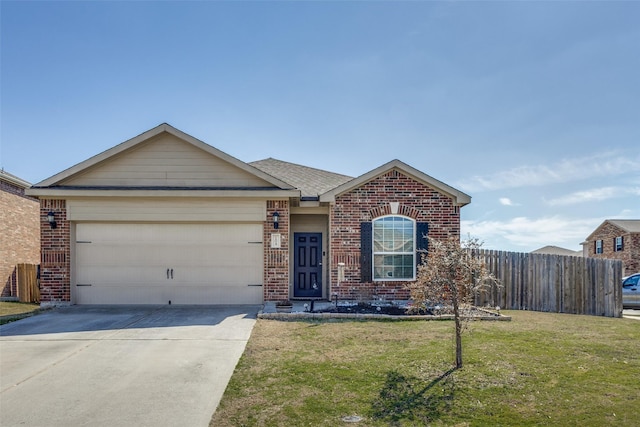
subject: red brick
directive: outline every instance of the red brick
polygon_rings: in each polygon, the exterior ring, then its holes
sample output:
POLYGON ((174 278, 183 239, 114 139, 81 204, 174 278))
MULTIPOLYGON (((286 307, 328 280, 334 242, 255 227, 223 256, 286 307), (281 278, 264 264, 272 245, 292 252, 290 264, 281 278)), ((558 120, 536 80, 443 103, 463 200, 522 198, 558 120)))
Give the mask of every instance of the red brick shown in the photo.
POLYGON ((640 233, 631 233, 605 220, 592 234, 584 244, 583 249, 583 256, 588 257, 612 259, 619 259, 624 262, 623 275, 629 275, 640 271, 640 233), (623 251, 615 251, 614 242, 614 238, 623 236, 623 251), (596 240, 603 240, 603 254, 595 254, 595 244, 596 240))
POLYGON ((38 264, 40 256, 40 234, 38 217, 39 213, 39 204, 37 200, 24 195, 24 188, 4 181, 0 179, 0 235, 2 239, 0 243, 0 283, 1 297, 17 296, 16 265, 21 263, 38 264))
POLYGON ((56 305, 62 303, 67 303, 71 302, 70 287, 70 224, 66 217, 66 200, 60 200, 42 199, 40 203, 40 225, 42 245, 40 289, 42 305, 56 305), (48 222, 47 217, 49 212, 54 212, 57 226, 54 230, 48 222))
POLYGON ((391 214, 390 202, 399 202, 398 214, 410 217, 419 222, 429 222, 429 236, 435 238, 460 237, 460 213, 450 197, 412 179, 398 171, 391 171, 358 188, 337 197, 330 214, 331 284, 331 294, 337 293, 340 298, 365 298, 373 296, 384 296, 394 299, 407 299, 409 295, 405 281, 392 281, 360 283, 360 222, 370 222, 377 217, 391 214), (337 266, 339 262, 345 263, 345 281, 337 285, 337 266))

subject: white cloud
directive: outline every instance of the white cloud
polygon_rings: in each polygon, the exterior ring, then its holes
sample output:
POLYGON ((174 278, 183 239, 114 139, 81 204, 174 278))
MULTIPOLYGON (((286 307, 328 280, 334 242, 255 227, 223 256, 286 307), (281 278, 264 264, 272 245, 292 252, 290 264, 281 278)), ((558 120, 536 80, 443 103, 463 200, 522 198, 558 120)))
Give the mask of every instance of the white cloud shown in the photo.
POLYGON ((640 187, 631 188, 627 187, 601 187, 572 193, 564 196, 549 200, 545 200, 545 203, 551 206, 564 206, 596 201, 601 201, 609 199, 625 197, 631 195, 640 196, 640 187))
POLYGON ((468 235, 478 238, 486 243, 485 247, 492 249, 506 249, 515 247, 527 252, 546 245, 556 245, 570 249, 579 250, 579 244, 599 225, 603 222, 603 218, 593 218, 581 219, 558 216, 552 216, 534 219, 523 217, 518 217, 505 221, 461 221, 462 236, 468 235))
POLYGON ((624 219, 633 218, 637 216, 633 210, 631 209, 623 209, 617 217, 619 219, 624 219))
POLYGON ((629 156, 614 155, 614 153, 603 153, 592 156, 572 159, 566 159, 551 165, 522 166, 502 171, 486 176, 475 176, 457 183, 459 187, 466 191, 472 191, 495 190, 509 188, 536 186, 582 180, 589 178, 620 175, 636 168, 640 157, 633 158, 629 156))
POLYGON ((499 198, 500 205, 509 206, 515 206, 517 205, 513 203, 511 199, 506 197, 499 198))

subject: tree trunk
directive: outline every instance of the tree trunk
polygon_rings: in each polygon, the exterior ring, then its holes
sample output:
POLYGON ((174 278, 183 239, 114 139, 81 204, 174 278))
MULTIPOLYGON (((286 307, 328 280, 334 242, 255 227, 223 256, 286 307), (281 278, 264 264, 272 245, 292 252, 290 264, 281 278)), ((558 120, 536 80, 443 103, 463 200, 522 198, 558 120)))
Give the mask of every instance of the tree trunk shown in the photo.
POLYGON ((453 306, 455 323, 456 345, 456 369, 459 369, 463 367, 462 354, 462 319, 460 318, 459 305, 457 298, 453 298, 453 306))

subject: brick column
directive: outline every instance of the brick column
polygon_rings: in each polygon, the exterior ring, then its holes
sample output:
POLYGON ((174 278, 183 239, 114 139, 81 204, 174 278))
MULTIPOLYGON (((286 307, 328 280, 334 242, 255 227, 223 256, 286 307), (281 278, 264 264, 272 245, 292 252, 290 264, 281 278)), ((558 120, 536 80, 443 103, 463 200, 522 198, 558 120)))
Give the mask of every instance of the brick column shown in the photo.
POLYGON ((67 219, 66 200, 45 200, 40 201, 41 259, 40 290, 41 294, 41 305, 45 306, 70 304, 71 300, 70 293, 70 223, 67 219), (48 212, 54 212, 57 227, 52 229, 47 219, 48 212))
POLYGON ((275 301, 289 299, 289 228, 290 222, 289 201, 267 201, 267 219, 264 224, 263 230, 264 258, 264 266, 263 297, 264 301, 275 301), (272 234, 280 234, 280 248, 271 248, 272 234), (274 230, 273 219, 273 213, 278 211, 279 217, 279 228, 274 230))

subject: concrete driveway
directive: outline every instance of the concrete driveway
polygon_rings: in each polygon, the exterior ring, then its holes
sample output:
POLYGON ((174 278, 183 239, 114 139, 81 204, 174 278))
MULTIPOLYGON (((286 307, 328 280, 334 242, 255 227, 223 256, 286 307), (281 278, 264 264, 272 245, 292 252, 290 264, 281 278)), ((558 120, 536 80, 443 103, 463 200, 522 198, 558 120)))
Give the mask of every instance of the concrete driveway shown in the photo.
POLYGON ((640 309, 624 309, 623 312, 623 317, 636 320, 640 320, 640 309))
POLYGON ((57 309, 15 322, 0 327, 0 426, 207 426, 251 334, 260 306, 179 306, 96 307, 76 306, 57 309))

